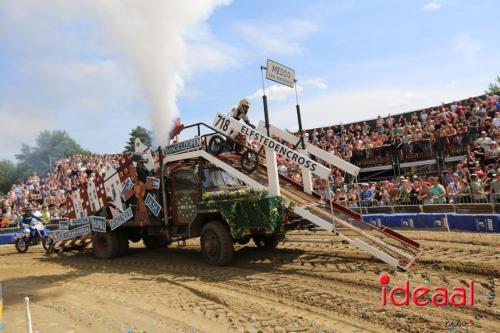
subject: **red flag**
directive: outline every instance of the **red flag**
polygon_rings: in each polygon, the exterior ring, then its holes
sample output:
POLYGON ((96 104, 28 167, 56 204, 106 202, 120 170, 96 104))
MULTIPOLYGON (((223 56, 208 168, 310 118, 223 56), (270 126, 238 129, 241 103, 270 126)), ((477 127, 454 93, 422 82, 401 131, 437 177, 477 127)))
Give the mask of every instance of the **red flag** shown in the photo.
POLYGON ((175 126, 171 131, 169 134, 170 139, 171 139, 180 134, 180 133, 184 127, 184 124, 182 124, 180 118, 177 118, 175 122, 175 126))

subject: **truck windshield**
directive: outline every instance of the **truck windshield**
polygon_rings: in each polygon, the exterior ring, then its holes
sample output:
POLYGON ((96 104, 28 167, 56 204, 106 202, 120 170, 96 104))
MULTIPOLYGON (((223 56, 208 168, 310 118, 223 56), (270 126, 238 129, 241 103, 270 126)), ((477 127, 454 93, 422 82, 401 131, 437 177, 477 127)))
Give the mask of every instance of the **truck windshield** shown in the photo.
POLYGON ((203 188, 209 190, 214 189, 218 189, 222 187, 236 187, 243 186, 243 183, 223 170, 219 169, 203 169, 203 180, 202 182, 203 188))

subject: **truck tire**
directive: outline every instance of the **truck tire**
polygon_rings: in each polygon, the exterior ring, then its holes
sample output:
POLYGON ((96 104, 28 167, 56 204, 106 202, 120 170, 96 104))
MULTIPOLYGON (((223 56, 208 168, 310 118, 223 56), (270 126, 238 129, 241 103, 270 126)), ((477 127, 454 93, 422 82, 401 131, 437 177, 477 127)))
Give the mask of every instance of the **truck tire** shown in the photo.
POLYGON ((267 249, 272 249, 276 248, 279 243, 280 239, 281 238, 277 235, 260 235, 256 236, 253 236, 252 238, 255 244, 258 248, 267 249))
POLYGON ((164 248, 167 246, 168 242, 166 238, 161 236, 150 236, 147 235, 143 236, 143 242, 146 248, 151 249, 155 249, 164 248))
POLYGON ((101 259, 111 259, 116 257, 119 253, 120 248, 119 239, 117 232, 110 231, 112 232, 105 232, 107 233, 96 232, 93 234, 92 243, 93 252, 96 258, 101 259))
POLYGON ((202 255, 206 262, 212 265, 223 266, 228 264, 232 261, 234 253, 233 241, 229 230, 226 225, 219 221, 211 221, 204 225, 201 232, 200 242, 202 255))
POLYGON ((129 247, 129 241, 128 237, 129 237, 128 233, 122 230, 118 232, 119 250, 119 256, 127 254, 129 247))

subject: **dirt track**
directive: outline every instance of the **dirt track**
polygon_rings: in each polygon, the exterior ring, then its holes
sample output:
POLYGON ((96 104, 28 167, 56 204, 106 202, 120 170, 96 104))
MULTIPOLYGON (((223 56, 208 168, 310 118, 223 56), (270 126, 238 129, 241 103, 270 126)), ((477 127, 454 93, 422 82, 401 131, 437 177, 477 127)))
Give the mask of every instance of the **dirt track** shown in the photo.
MULTIPOLYGON (((260 251, 250 245, 238 248, 234 265, 229 267, 211 267, 202 262, 197 242, 193 241, 185 247, 172 246, 168 249, 152 251, 133 245, 128 256, 110 261, 98 261, 87 251, 46 256, 41 247, 31 248, 27 254, 17 254, 13 246, 0 246, 0 278, 4 292, 4 321, 7 326, 6 332, 26 332, 24 321, 24 296, 30 296, 34 329, 41 333, 50 332, 142 332, 362 332, 466 332, 500 332, 500 314, 497 298, 488 304, 488 295, 500 281, 500 235, 433 232, 404 232, 408 236, 423 243, 426 252, 409 273, 394 272, 388 266, 349 246, 339 243, 333 244, 287 243, 270 252, 260 251), (445 285, 451 287, 467 283, 472 278, 476 281, 475 306, 462 308, 428 306, 420 308, 413 306, 399 308, 381 305, 381 289, 377 279, 381 272, 387 272, 391 278, 391 284, 403 285, 403 279, 409 278, 412 287, 426 283, 431 286, 445 285), (446 327, 458 320, 464 323, 467 327, 454 331, 446 327)), ((339 240, 326 234, 301 235, 303 237, 339 240)))

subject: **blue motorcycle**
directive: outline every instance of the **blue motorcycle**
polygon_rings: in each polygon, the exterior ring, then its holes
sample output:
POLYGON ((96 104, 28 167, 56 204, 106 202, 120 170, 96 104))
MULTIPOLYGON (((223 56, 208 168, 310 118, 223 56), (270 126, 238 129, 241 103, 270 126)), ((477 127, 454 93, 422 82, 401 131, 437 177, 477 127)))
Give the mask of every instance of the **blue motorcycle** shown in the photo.
POLYGON ((49 236, 50 230, 46 229, 39 219, 33 216, 28 219, 30 220, 24 219, 20 229, 13 238, 15 244, 16 250, 20 253, 24 253, 28 250, 29 246, 39 245, 41 242, 45 250, 49 249, 52 243, 52 240, 49 236))

